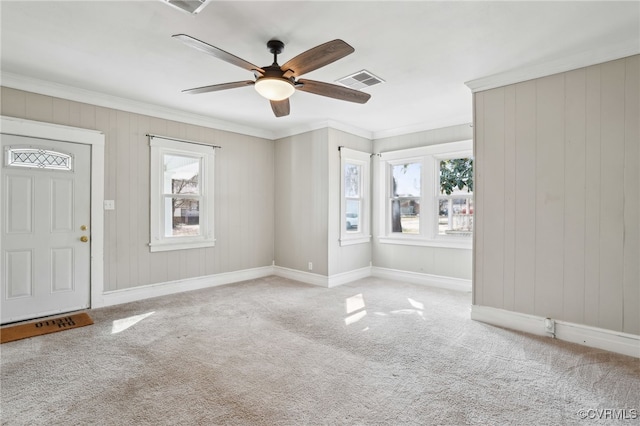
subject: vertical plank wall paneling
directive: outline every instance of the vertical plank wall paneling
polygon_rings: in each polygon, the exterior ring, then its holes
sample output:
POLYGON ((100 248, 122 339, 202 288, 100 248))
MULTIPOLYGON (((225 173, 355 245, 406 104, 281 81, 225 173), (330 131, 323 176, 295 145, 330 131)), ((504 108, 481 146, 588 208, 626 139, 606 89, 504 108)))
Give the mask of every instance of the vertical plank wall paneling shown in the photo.
POLYGON ((474 304, 499 308, 640 335, 640 211, 639 68, 637 55, 631 57, 475 94, 476 172, 476 236, 474 304))
POLYGON ((131 264, 132 260, 131 245, 135 243, 131 236, 132 226, 137 226, 137 221, 131 221, 131 215, 135 213, 132 209, 132 199, 135 195, 130 184, 131 179, 130 170, 131 158, 133 150, 131 148, 132 142, 130 138, 130 114, 122 111, 115 111, 115 118, 116 122, 115 129, 115 144, 118 148, 114 161, 117 165, 115 177, 116 183, 116 209, 110 213, 116 216, 115 232, 116 236, 115 242, 116 246, 116 289, 124 288, 131 285, 131 264))
POLYGON ((586 121, 585 134, 585 167, 587 171, 585 186, 586 190, 585 205, 585 275, 583 309, 585 324, 595 326, 599 324, 600 257, 600 223, 601 219, 600 210, 601 168, 600 162, 601 152, 600 80, 601 67, 586 67, 585 108, 586 121))
POLYGON ((564 188, 565 199, 564 220, 564 274, 563 301, 566 320, 577 323, 584 323, 583 307, 585 274, 585 219, 586 187, 585 183, 586 175, 586 154, 585 137, 586 115, 585 111, 586 93, 585 89, 586 81, 586 73, 584 69, 566 73, 565 78, 566 95, 565 102, 565 122, 564 167, 565 171, 564 188))
MULTIPOLYGON (((138 119, 136 132, 137 136, 135 139, 137 142, 131 149, 135 149, 138 160, 135 165, 136 181, 135 191, 138 195, 135 200, 135 208, 139 213, 147 210, 150 197, 150 188, 146 176, 149 176, 150 170, 150 162, 144 160, 148 154, 148 145, 140 141, 144 140, 139 136, 149 134, 150 117, 140 115, 138 119)), ((151 272, 150 261, 151 257, 146 255, 148 248, 141 245, 136 245, 133 249, 137 252, 133 255, 138 259, 137 264, 137 275, 140 282, 150 282, 151 272)), ((150 219, 148 215, 139 215, 137 229, 134 230, 137 241, 148 241, 150 238, 150 219)))
POLYGON ((536 191, 533 195, 536 199, 535 236, 536 282, 534 303, 538 312, 545 312, 544 316, 558 318, 562 317, 563 285, 564 204, 564 181, 565 177, 563 140, 564 136, 564 75, 548 76, 537 81, 537 91, 536 132, 537 136, 536 153, 536 191))
POLYGON ((488 304, 503 306, 504 270, 502 261, 504 257, 504 229, 505 187, 504 183, 505 121, 505 90, 503 88, 485 93, 484 99, 485 117, 485 125, 483 131, 483 173, 484 179, 483 184, 485 188, 492 188, 482 192, 483 222, 483 231, 485 235, 483 247, 484 265, 483 280, 485 284, 483 288, 483 298, 488 304), (491 230, 491 238, 486 238, 486 233, 491 230), (487 283, 500 283, 500 285, 487 285, 487 283))
POLYGON ((536 209, 536 134, 536 121, 530 117, 536 117, 536 91, 534 82, 525 82, 515 86, 515 140, 509 144, 515 145, 515 168, 516 172, 514 193, 515 205, 514 256, 514 295, 513 310, 529 314, 534 314, 535 274, 535 260, 536 238, 535 231, 536 209))
POLYGON ((275 260, 277 265, 286 268, 328 276, 328 203, 328 152, 327 147, 328 129, 326 128, 279 139, 275 143, 275 201, 277 208, 277 214, 275 222, 275 232, 278 237, 275 242, 275 260), (308 265, 310 261, 314 268, 309 272, 308 265))
POLYGON ((636 94, 636 96, 625 96, 625 122, 624 189, 625 199, 624 203, 625 233, 629 237, 624 239, 623 282, 623 321, 625 325, 635 323, 637 327, 635 333, 640 335, 640 320, 638 312, 640 312, 640 275, 640 175, 640 145, 638 141, 640 137, 640 86, 640 57, 636 57, 626 61, 625 80, 626 91, 636 94))
POLYGON ((475 135, 474 140, 474 231, 473 239, 472 274, 472 303, 475 304, 484 299, 484 240, 484 201, 482 188, 485 188, 484 179, 484 137, 485 109, 484 105, 485 93, 480 91, 473 98, 474 131, 475 135))
MULTIPOLYGON (((515 205, 516 187, 516 155, 515 144, 504 144, 504 176, 503 180, 504 190, 504 251, 503 274, 504 285, 503 288, 503 305, 505 309, 513 310, 514 306, 515 288, 515 240, 514 236, 516 227, 515 205)), ((504 112, 505 131, 504 140, 515 140, 515 106, 516 92, 514 86, 505 87, 504 98, 505 107, 504 112)))
POLYGON ((274 141, 162 119, 2 87, 1 92, 1 114, 6 116, 99 130, 105 133, 105 199, 115 199, 116 210, 105 211, 104 286, 107 291, 271 265, 274 255, 274 141), (223 149, 216 151, 216 180, 214 212, 216 216, 216 246, 212 248, 149 253, 149 151, 148 133, 220 145, 223 149))
POLYGON ((601 164, 600 212, 601 216, 600 229, 600 294, 599 325, 605 328, 617 330, 622 329, 622 320, 623 296, 622 292, 624 224, 624 154, 625 84, 625 61, 614 61, 601 65, 601 133, 602 137, 601 164))
POLYGON ((340 158, 338 147, 343 146, 365 152, 372 152, 372 142, 368 139, 333 129, 325 128, 280 139, 275 142, 276 179, 276 198, 277 214, 275 227, 277 235, 275 253, 276 264, 286 268, 328 276, 332 276, 370 266, 371 258, 371 242, 346 246, 339 246, 340 228, 340 158), (309 272, 308 265, 311 261, 314 268, 309 272))

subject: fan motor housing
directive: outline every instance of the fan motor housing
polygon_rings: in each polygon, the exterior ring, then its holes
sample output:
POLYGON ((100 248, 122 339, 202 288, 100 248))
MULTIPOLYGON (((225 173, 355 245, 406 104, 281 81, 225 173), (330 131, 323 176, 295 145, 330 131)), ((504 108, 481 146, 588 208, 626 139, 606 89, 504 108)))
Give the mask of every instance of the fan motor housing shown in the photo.
POLYGON ((273 39, 275 40, 270 40, 267 42, 267 46, 270 52, 275 55, 279 54, 283 51, 284 47, 284 43, 282 41, 273 39))
POLYGON ((277 64, 269 66, 261 68, 265 71, 262 77, 260 78, 280 78, 288 81, 292 81, 291 80, 284 77, 283 76, 284 72, 281 69, 277 64))

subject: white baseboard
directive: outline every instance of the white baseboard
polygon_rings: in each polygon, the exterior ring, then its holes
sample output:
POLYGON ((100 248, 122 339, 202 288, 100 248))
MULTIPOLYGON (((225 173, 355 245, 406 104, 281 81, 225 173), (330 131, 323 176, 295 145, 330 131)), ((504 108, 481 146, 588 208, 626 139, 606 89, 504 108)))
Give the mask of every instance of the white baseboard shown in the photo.
POLYGON ((346 272, 332 275, 328 277, 328 287, 334 287, 345 284, 364 278, 368 277, 372 275, 371 270, 371 266, 362 268, 346 272))
POLYGON ((277 276, 301 282, 318 286, 325 287, 329 287, 329 277, 323 275, 302 271, 292 269, 279 266, 273 266, 273 274, 277 276))
POLYGON ((371 276, 395 280, 400 280, 415 284, 419 284, 459 291, 470 292, 472 291, 472 285, 471 280, 421 273, 386 268, 376 267, 371 267, 371 276))
POLYGON ((274 274, 274 270, 273 266, 270 266, 223 273, 181 280, 160 283, 113 291, 107 291, 92 300, 92 308, 96 308, 109 306, 162 296, 223 285, 238 282, 265 277, 274 274))
POLYGON ((274 275, 313 285, 329 288, 341 285, 371 276, 375 276, 444 288, 465 291, 471 291, 471 284, 468 280, 382 268, 366 267, 346 272, 328 276, 286 268, 274 265, 270 266, 230 272, 167 282, 153 284, 125 289, 103 292, 92 297, 92 308, 97 308, 127 303, 162 296, 234 283, 274 275))
POLYGON ((345 284, 364 278, 371 276, 371 267, 365 267, 358 269, 328 276, 321 275, 282 267, 274 266, 274 274, 278 276, 298 281, 309 284, 330 288, 345 284))
MULTIPOLYGON (((634 357, 640 358, 640 336, 558 320, 555 320, 555 337, 561 340, 618 353, 634 357)), ((471 314, 471 319, 498 326, 543 336, 553 336, 545 329, 545 318, 533 315, 515 312, 496 308, 478 305, 472 305, 471 314)))

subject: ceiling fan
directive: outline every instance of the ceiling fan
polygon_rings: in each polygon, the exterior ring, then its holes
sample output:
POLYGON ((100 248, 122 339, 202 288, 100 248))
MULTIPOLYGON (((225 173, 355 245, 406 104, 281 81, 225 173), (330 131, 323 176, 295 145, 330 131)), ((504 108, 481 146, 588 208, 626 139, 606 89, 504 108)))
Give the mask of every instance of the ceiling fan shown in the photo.
POLYGON ((354 52, 354 48, 342 40, 337 39, 317 46, 302 53, 280 66, 277 62, 277 55, 281 53, 284 48, 284 43, 278 40, 271 40, 267 42, 267 47, 273 55, 273 64, 269 66, 259 67, 216 47, 185 34, 177 34, 172 36, 189 46, 232 64, 253 72, 255 80, 247 80, 206 86, 183 90, 183 93, 198 94, 248 86, 254 86, 258 93, 269 100, 273 111, 276 117, 289 116, 290 110, 289 97, 297 90, 346 101, 364 104, 368 101, 371 95, 363 92, 334 84, 304 79, 296 79, 301 75, 325 66, 354 52))

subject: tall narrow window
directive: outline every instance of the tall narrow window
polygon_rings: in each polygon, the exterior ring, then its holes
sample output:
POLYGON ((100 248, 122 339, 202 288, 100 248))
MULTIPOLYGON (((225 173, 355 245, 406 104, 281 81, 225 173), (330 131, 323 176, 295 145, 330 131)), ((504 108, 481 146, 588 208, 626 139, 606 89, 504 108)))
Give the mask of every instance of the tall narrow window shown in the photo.
POLYGON ((416 234, 420 234, 420 223, 419 223, 421 199, 421 178, 422 164, 419 162, 413 162, 402 164, 394 164, 390 166, 392 169, 390 174, 392 179, 391 186, 391 195, 390 199, 391 205, 391 230, 393 233, 416 234))
POLYGON ((202 158, 175 154, 163 153, 164 178, 163 193, 165 200, 163 213, 165 226, 164 237, 181 236, 197 236, 202 234, 199 222, 200 209, 199 207, 202 203, 202 186, 199 182, 202 171, 202 158))
POLYGON ((151 140, 151 251, 162 251, 214 246, 213 227, 213 182, 214 148, 210 147, 154 137, 151 140))
POLYGON ((438 207, 438 235, 455 235, 470 236, 473 230, 473 158, 459 158, 443 159, 439 161, 439 182, 438 207))
POLYGON ((369 204, 370 154, 342 147, 340 151, 341 159, 341 223, 340 244, 344 245, 368 242, 370 238, 369 225, 369 204))
POLYGON ((362 197, 362 166, 357 164, 346 162, 344 168, 345 205, 346 209, 345 216, 345 231, 348 233, 357 233, 359 230, 359 220, 361 216, 363 200, 362 197))

